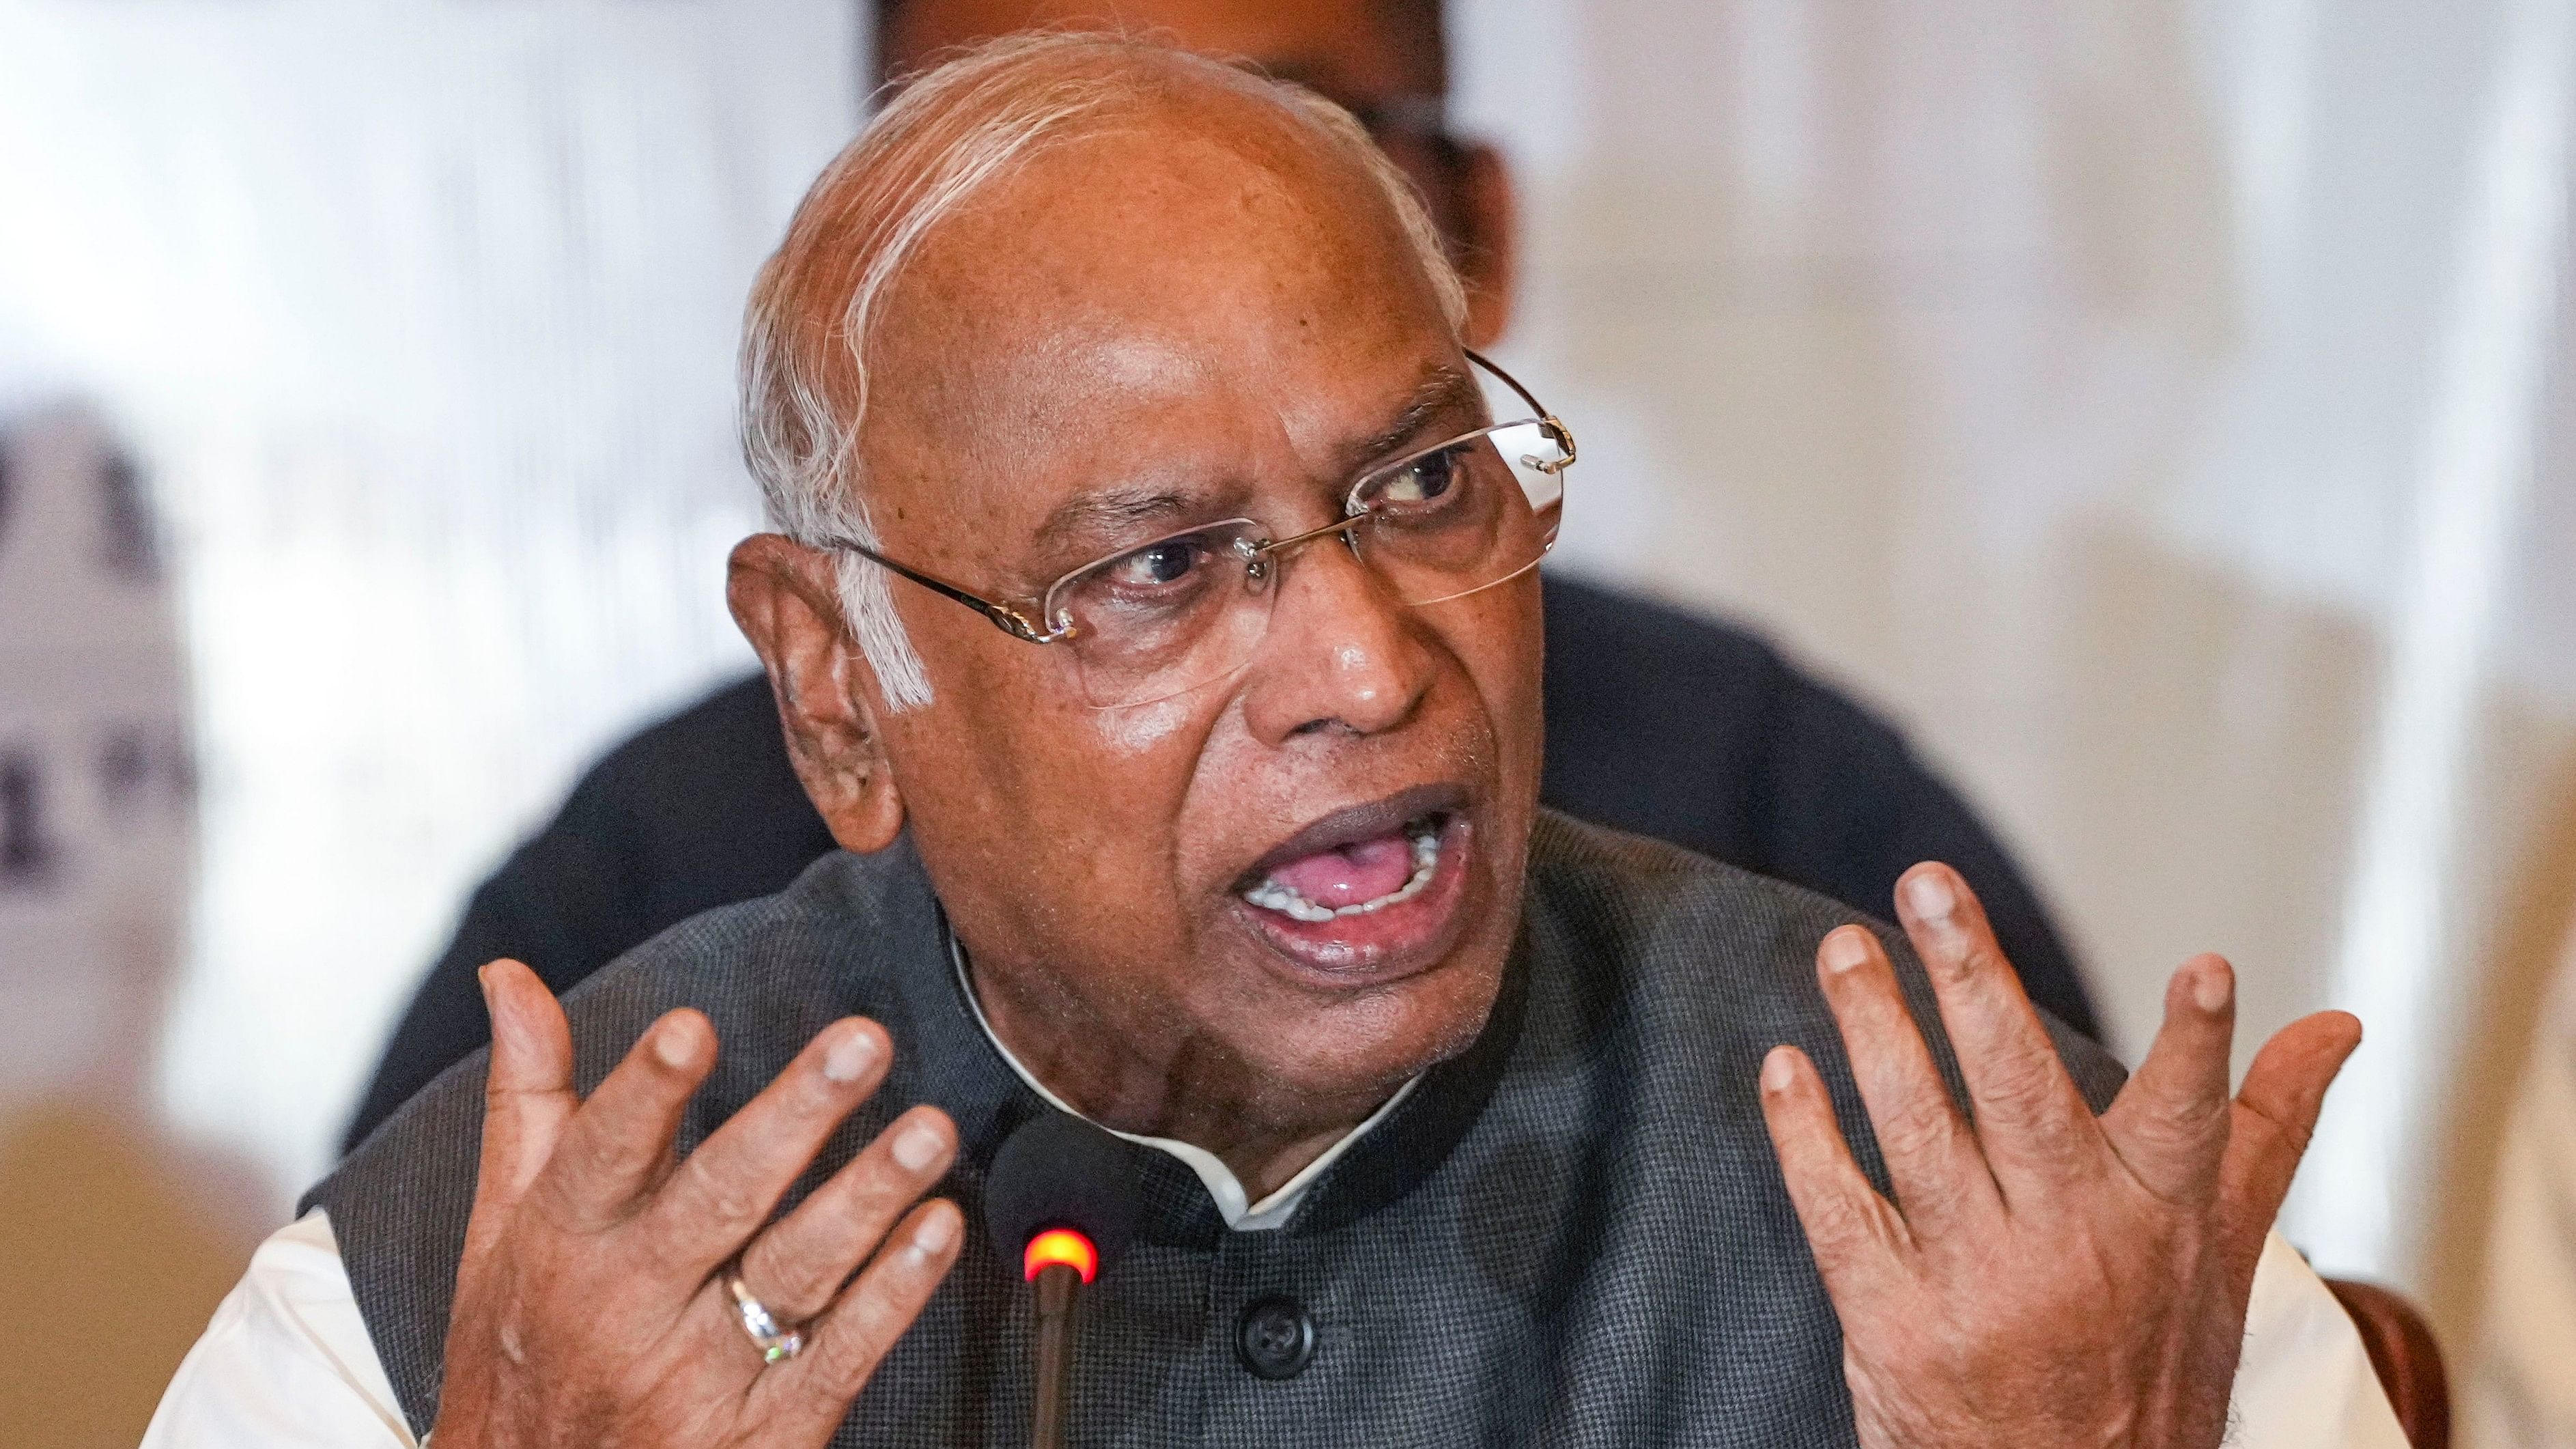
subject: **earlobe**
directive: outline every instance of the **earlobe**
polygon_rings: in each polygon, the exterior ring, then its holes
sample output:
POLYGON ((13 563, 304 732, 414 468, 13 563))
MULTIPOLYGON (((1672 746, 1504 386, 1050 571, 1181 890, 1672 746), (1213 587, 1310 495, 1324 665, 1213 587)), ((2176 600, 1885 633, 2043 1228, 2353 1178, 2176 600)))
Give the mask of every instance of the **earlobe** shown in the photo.
POLYGON ((901 832, 905 809, 878 731, 865 662, 843 623, 830 556, 777 534, 758 534, 737 544, 728 562, 728 607, 768 673, 791 763, 805 791, 843 848, 863 853, 883 849, 901 832))
POLYGON ((1516 275, 1518 230, 1513 184, 1507 163, 1495 148, 1480 141, 1460 143, 1459 205, 1461 226, 1460 264, 1469 297, 1466 344, 1479 350, 1494 345, 1507 329, 1512 314, 1516 275))

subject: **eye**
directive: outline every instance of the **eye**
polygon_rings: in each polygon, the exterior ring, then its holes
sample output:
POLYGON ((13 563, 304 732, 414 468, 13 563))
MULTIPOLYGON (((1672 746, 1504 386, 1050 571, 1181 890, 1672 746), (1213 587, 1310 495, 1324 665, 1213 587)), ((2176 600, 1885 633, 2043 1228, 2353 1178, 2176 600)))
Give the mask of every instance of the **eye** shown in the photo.
POLYGON ((1399 506, 1433 502, 1445 496, 1458 481, 1465 464, 1463 447, 1448 447, 1410 461, 1386 477, 1376 496, 1378 501, 1399 506))
POLYGON ((1104 571, 1112 583, 1124 587, 1144 589, 1164 588, 1183 581, 1204 562, 1208 551, 1204 539, 1192 536, 1161 541, 1122 556, 1104 571))

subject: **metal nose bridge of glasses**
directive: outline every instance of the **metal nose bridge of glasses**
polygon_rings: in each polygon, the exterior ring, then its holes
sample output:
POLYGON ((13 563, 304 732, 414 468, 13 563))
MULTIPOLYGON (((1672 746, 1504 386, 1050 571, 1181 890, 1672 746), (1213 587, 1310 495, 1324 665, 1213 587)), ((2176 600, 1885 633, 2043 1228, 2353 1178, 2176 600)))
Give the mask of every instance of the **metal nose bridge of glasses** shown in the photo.
MULTIPOLYGON (((1069 619, 1043 620, 1043 600, 1030 600, 1025 608, 990 599, 905 564, 856 539, 827 535, 808 540, 814 546, 856 554, 914 583, 978 612, 1002 631, 1032 644, 1056 644, 1074 639, 1081 632, 1069 619)), ((1552 459, 1524 458, 1525 465, 1548 475, 1559 475, 1576 461, 1577 451, 1572 432, 1506 371, 1474 349, 1463 350, 1469 361, 1505 385, 1531 409, 1530 419, 1562 450, 1562 457, 1552 459)), ((1284 555, 1324 536, 1351 531, 1370 517, 1363 511, 1287 538, 1242 545, 1242 557, 1253 577, 1260 577, 1268 559, 1284 555)))

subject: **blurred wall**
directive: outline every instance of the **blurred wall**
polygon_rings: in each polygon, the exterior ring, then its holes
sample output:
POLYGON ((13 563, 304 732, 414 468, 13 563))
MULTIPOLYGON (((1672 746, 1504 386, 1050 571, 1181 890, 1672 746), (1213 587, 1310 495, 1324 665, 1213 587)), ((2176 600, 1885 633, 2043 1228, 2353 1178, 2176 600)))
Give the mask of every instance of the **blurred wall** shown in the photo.
MULTIPOLYGON (((2539 0, 1960 0, 1483 0, 1454 8, 1462 125, 1501 139, 1519 166, 1531 250, 1508 360, 1581 430, 1586 452, 1562 563, 1750 619, 1896 716, 2004 827, 2087 954, 2122 1049, 2143 1048, 2168 970, 2194 949, 2226 950, 2242 970, 2247 1039, 2319 1004, 2362 1007, 2372 1034, 2332 1107, 2289 1225, 2327 1268, 2396 1278, 2464 1315, 2495 1101, 2523 1049, 2532 979, 2576 897, 2576 414, 2562 326, 2570 5, 2539 0)), ((747 659, 719 608, 721 550, 756 516, 729 437, 731 338, 749 272, 856 113, 854 17, 826 0, 524 1, 175 0, 152 6, 20 0, 0 33, 0 416, 37 416, 77 398, 160 501, 200 802, 186 942, 98 1050, 140 1105, 110 1129, 45 1116, 36 1133, 190 1185, 249 1168, 251 1207, 220 1213, 184 1190, 175 1211, 221 1260, 317 1173, 383 1029, 463 895, 605 741, 747 659)), ((0 983, 43 1011, 0 1018, 0 1060, 62 1044, 55 1013, 124 958, 30 931, 0 898, 0 983)), ((0 1206, 50 1200, 17 1158, 0 1153, 0 1206)), ((141 1293, 185 1330, 210 1289, 141 1293)), ((113 1266, 127 1241, 103 1220, 86 1250, 113 1266)), ((84 1201, 147 1200, 106 1171, 84 1201)), ((0 648, 0 690, 35 675, 0 648)))
POLYGON ((21 524, 0 534, 0 840, 25 839, 30 866, 0 886, 0 1263, 27 1292, 0 1313, 0 1444, 131 1444, 172 1368, 255 1243, 323 1167, 391 1018, 479 874, 554 801, 581 763, 626 727, 750 661, 721 606, 723 553, 759 516, 732 443, 733 339, 751 274, 858 110, 853 16, 838 0, 668 0, 652 4, 268 1, 137 5, 29 0, 0 8, 0 410, 21 524), (100 564, 101 496, 151 501, 165 575, 100 564))

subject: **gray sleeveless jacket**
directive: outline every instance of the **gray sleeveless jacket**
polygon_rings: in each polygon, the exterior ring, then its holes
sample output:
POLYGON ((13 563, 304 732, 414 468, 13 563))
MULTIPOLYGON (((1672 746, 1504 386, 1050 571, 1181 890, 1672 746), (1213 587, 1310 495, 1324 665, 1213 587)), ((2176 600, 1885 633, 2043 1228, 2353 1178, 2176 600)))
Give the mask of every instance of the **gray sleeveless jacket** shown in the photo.
MULTIPOLYGON (((1487 1028, 1327 1171, 1283 1230, 1230 1233, 1197 1178, 1174 1158, 1134 1149, 1145 1222, 1125 1261, 1088 1294, 1077 1365, 1071 1442, 1084 1446, 1274 1445, 1841 1446, 1854 1442, 1837 1325, 1789 1204, 1760 1116, 1755 1083, 1766 1050, 1790 1041, 1818 1060, 1866 1169, 1882 1173, 1838 1040, 1811 973, 1816 942, 1852 915, 1837 903, 1685 853, 1545 815, 1535 829, 1521 940, 1487 1028), (1280 1356, 1283 1324, 1313 1343, 1301 1364, 1280 1356)), ((681 1132, 691 1147, 763 1086, 822 1025, 853 1012, 881 1021, 897 1046, 890 1080, 839 1132, 797 1196, 911 1104, 936 1102, 958 1122, 963 1150, 945 1191, 979 1223, 981 1169, 1011 1130, 1040 1107, 976 1027, 945 953, 939 908, 916 854, 902 841, 878 856, 826 856, 781 895, 699 915, 630 953, 567 999, 585 1091, 662 1011, 691 1004, 712 1017, 725 1049, 681 1132)), ((476 1170, 484 1056, 445 1072, 307 1197, 327 1209, 379 1356, 416 1431, 436 1418, 445 1326, 476 1170)), ((1030 1303, 1018 1276, 975 1231, 957 1268, 854 1405, 841 1445, 1016 1445, 1027 1436, 1030 1303)), ((2120 1069, 2089 1042, 2059 1030, 2059 1047, 2098 1109, 2117 1088, 2120 1069)), ((1883 929, 1923 1022, 1935 1023, 1928 988, 1900 937, 1883 929)))

